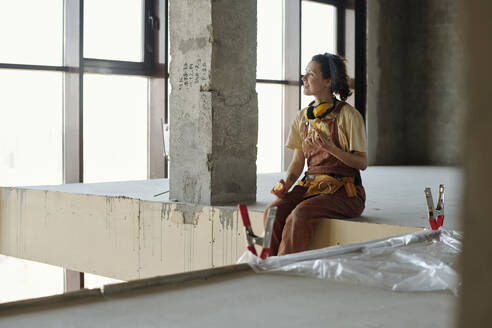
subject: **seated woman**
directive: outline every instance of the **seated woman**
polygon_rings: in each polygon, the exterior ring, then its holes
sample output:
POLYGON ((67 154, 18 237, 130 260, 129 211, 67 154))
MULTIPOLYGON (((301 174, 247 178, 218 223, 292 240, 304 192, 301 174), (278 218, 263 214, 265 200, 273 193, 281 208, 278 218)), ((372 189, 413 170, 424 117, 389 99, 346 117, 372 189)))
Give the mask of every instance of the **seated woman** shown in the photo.
POLYGON ((313 238, 314 228, 322 218, 346 219, 360 216, 365 206, 365 192, 361 182, 360 171, 367 168, 366 140, 364 120, 358 111, 344 101, 352 94, 349 89, 345 63, 343 57, 327 53, 312 57, 306 68, 306 73, 302 78, 305 95, 313 96, 314 100, 305 108, 300 111, 292 125, 286 146, 294 150, 294 155, 287 171, 286 181, 282 179, 271 191, 278 197, 269 207, 278 206, 276 218, 273 228, 270 255, 282 255, 307 250, 313 238), (291 187, 298 179, 304 168, 307 159, 307 171, 301 181, 290 191, 291 187), (336 98, 334 94, 339 94, 340 100, 336 98))

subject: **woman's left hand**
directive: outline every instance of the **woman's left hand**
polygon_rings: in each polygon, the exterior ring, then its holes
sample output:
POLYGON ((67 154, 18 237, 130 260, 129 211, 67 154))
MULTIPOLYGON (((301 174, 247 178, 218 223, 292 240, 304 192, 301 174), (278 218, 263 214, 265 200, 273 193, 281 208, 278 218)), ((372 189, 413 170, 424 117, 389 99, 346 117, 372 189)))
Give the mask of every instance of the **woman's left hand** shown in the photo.
POLYGON ((306 142, 319 147, 330 153, 333 153, 337 148, 337 147, 333 142, 331 138, 316 130, 314 130, 312 134, 311 134, 307 137, 306 142))

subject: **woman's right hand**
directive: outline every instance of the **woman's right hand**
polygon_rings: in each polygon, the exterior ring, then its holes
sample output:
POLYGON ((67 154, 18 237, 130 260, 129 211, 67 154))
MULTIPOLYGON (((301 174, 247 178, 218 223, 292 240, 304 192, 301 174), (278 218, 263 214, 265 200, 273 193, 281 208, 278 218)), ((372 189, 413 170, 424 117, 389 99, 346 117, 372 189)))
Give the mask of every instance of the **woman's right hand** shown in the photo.
POLYGON ((287 190, 285 181, 282 179, 280 179, 272 189, 271 192, 273 194, 279 198, 282 198, 286 196, 287 190))

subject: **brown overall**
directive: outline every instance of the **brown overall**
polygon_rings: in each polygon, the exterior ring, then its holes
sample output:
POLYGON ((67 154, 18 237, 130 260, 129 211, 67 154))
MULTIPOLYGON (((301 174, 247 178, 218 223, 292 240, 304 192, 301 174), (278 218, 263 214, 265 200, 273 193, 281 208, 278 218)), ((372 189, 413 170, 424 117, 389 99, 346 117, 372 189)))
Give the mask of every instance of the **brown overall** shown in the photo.
MULTIPOLYGON (((346 219, 360 216, 365 206, 365 192, 363 186, 357 182, 355 186, 357 193, 354 198, 348 196, 344 187, 331 194, 319 194, 305 198, 306 187, 297 185, 282 198, 278 199, 268 206, 269 207, 278 206, 276 218, 273 228, 270 250, 271 256, 288 254, 307 250, 313 238, 315 226, 324 218, 346 219)), ((307 159, 308 169, 306 175, 314 175, 318 174, 335 175, 342 177, 357 177, 355 181, 360 181, 360 174, 359 170, 349 167, 333 156, 320 148, 304 143, 303 148, 304 154, 307 159)), ((340 102, 336 107, 331 118, 322 119, 328 125, 332 140, 337 147, 341 148, 338 136, 337 117, 344 103, 340 102)), ((307 124, 303 135, 306 137, 308 129, 307 124)))

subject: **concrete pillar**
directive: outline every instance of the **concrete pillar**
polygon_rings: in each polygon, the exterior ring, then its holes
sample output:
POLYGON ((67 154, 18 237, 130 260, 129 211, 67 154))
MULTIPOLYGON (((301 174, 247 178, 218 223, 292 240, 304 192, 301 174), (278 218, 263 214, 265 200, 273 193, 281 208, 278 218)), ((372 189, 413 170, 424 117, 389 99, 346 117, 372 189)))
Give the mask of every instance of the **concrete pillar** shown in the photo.
POLYGON ((454 0, 367 0, 367 116, 369 165, 459 165, 461 131, 461 126, 466 108, 459 82, 461 80, 460 65, 463 61, 463 55, 461 29, 457 26, 460 13, 454 0))
POLYGON ((203 204, 215 204, 245 202, 254 202, 256 197, 256 151, 258 122, 257 95, 255 90, 256 78, 256 0, 170 0, 170 35, 171 57, 170 74, 172 90, 170 100, 170 199, 178 201, 203 204))
POLYGON ((492 122, 492 112, 490 108, 490 103, 492 67, 490 60, 492 56, 492 40, 489 35, 492 28, 492 2, 476 0, 460 0, 462 16, 465 20, 463 40, 465 44, 466 56, 466 70, 464 76, 464 88, 468 93, 465 99, 466 111, 462 161, 465 169, 465 182, 463 216, 465 239, 462 259, 463 291, 460 303, 460 322, 459 327, 492 327, 492 306, 490 299, 492 292, 492 245, 491 241, 492 225, 491 215, 492 211, 491 197, 492 193, 492 139, 490 138, 492 122))

